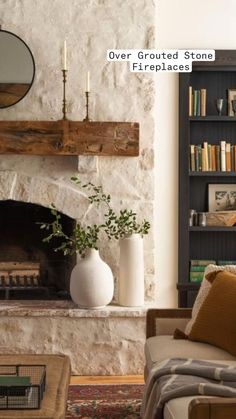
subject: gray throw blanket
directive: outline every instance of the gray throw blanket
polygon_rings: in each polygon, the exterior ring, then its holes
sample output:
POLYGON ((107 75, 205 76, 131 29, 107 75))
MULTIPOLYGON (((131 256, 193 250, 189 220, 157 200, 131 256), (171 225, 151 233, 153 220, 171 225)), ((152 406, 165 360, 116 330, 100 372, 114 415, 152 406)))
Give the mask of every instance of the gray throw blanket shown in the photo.
POLYGON ((196 360, 183 358, 172 358, 157 364, 150 373, 145 388, 140 416, 144 419, 163 419, 163 410, 165 403, 172 399, 181 397, 199 395, 226 397, 236 397, 236 368, 227 365, 200 360, 196 360))

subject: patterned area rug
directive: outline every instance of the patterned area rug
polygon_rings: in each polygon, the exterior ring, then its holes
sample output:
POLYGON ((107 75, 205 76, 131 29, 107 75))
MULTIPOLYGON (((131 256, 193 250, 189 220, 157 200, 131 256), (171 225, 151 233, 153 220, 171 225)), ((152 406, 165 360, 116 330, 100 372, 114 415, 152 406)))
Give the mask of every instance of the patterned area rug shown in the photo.
POLYGON ((140 418, 140 409, 144 385, 140 384, 137 385, 129 384, 127 385, 74 385, 69 387, 68 407, 66 419, 74 418, 79 419, 136 419, 140 418))

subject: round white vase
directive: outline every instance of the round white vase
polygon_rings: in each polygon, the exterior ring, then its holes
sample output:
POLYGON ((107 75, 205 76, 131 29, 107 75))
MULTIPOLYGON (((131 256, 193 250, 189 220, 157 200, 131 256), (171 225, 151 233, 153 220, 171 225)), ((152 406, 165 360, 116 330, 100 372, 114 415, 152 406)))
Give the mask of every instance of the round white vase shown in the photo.
POLYGON ((143 245, 143 241, 142 237, 138 234, 132 234, 124 238, 120 239, 120 253, 119 276, 118 299, 120 304, 124 306, 142 306, 144 303, 144 262, 143 245))
POLYGON ((99 251, 95 249, 88 249, 84 258, 78 259, 77 263, 73 269, 71 274, 70 285, 70 292, 72 300, 81 308, 95 309, 103 307, 110 303, 113 297, 114 289, 114 281, 112 272, 109 266, 100 258, 99 251))

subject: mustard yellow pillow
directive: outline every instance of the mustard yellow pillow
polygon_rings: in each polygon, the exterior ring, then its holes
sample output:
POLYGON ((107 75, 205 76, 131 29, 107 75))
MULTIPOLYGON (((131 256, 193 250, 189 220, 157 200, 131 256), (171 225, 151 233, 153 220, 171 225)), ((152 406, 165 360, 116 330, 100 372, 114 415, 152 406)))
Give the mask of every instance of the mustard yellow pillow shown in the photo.
POLYGON ((207 296, 200 309, 195 322, 192 327, 189 337, 190 340, 203 342, 212 344, 227 351, 236 357, 236 275, 225 271, 220 271, 208 279, 213 283, 207 296))

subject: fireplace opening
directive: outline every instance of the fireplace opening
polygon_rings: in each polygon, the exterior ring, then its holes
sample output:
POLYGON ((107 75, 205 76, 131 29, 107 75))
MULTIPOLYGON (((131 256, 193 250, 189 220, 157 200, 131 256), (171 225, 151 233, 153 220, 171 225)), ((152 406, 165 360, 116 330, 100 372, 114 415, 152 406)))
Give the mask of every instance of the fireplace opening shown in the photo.
MULTIPOLYGON (((69 290, 69 283, 71 271, 76 263, 76 255, 65 255, 61 252, 55 252, 54 248, 60 245, 59 239, 53 239, 48 243, 42 242, 47 233, 41 229, 38 223, 43 222, 52 222, 53 218, 50 209, 34 204, 26 203, 10 200, 0 201, 0 299, 70 299, 69 290)), ((75 225, 75 220, 61 213, 60 212, 62 225, 64 230, 67 235, 71 235, 75 225)))

